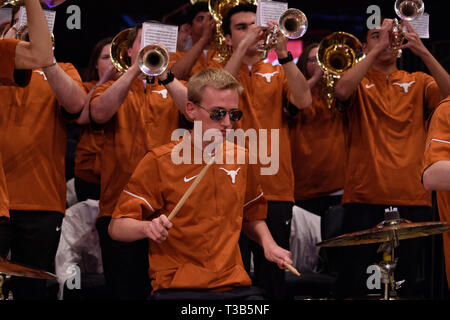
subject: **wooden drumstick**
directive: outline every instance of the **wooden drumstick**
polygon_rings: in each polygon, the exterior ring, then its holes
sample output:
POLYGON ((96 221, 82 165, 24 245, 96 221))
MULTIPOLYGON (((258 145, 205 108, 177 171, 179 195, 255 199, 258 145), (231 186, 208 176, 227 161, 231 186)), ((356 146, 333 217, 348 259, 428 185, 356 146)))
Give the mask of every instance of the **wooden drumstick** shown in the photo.
POLYGON ((209 168, 214 162, 214 158, 211 158, 209 162, 202 170, 180 200, 172 211, 168 217, 169 221, 170 221, 174 218, 186 201, 196 187, 203 178, 209 168))
POLYGON ((294 274, 298 276, 299 277, 302 275, 292 266, 286 262, 283 262, 283 266, 285 267, 294 274))

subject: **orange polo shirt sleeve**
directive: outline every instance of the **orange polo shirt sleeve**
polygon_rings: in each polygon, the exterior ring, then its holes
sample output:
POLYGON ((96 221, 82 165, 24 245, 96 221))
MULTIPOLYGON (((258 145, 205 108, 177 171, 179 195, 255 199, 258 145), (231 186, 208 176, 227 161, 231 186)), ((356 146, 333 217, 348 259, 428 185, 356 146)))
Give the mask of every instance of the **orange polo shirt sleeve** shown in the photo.
POLYGON ((414 74, 423 79, 424 80, 420 80, 424 83, 424 96, 425 94, 424 102, 425 108, 430 115, 437 107, 441 101, 441 94, 440 89, 433 77, 425 73, 418 72, 414 74))
POLYGON ((152 215, 157 211, 163 208, 164 202, 161 191, 161 178, 159 174, 158 167, 155 154, 149 151, 137 167, 127 186, 123 190, 118 202, 116 209, 113 214, 113 218, 132 218, 138 220, 144 220, 152 215), (146 177, 151 177, 151 181, 144 178, 146 177))
POLYGON ((246 193, 245 195, 244 214, 243 221, 246 222, 258 220, 264 220, 267 215, 267 200, 265 199, 263 191, 259 180, 259 170, 258 166, 254 165, 249 165, 248 168, 246 193))
POLYGON ((1 63, 0 68, 0 85, 17 86, 27 86, 31 78, 31 70, 15 70, 15 52, 17 44, 21 41, 13 39, 0 39, 0 59, 1 63))
MULTIPOLYGON (((433 164, 440 161, 450 161, 450 95, 439 106, 432 117, 428 134, 424 160, 424 170, 433 164)), ((438 209, 441 221, 445 221, 450 222, 450 191, 437 191, 437 195, 438 209)), ((448 286, 450 289, 450 232, 443 233, 444 251, 448 286)))
POLYGON ((112 80, 110 80, 95 88, 94 92, 92 95, 90 103, 92 105, 101 95, 115 82, 112 80))

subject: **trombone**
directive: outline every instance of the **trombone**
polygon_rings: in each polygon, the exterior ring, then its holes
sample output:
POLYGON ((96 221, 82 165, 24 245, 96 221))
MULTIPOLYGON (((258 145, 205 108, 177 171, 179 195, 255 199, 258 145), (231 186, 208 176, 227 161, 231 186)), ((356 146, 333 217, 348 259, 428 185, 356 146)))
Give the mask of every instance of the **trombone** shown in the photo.
MULTIPOLYGON (((160 75, 167 69, 169 62, 169 52, 163 47, 157 44, 153 44, 145 47, 140 50, 138 56, 138 65, 142 73, 147 76, 152 77, 160 75)), ((131 67, 131 59, 128 54, 129 43, 128 38, 131 31, 134 31, 134 28, 129 28, 122 31, 113 38, 111 45, 110 55, 112 63, 119 72, 124 73, 131 67)))
MULTIPOLYGON (((420 17, 424 12, 424 2, 421 0, 396 0, 394 6, 395 11, 398 17, 403 20, 408 21, 412 21, 420 17)), ((402 55, 402 51, 401 47, 403 43, 405 38, 403 29, 400 24, 396 17, 394 20, 392 31, 392 36, 393 40, 391 44, 391 48, 396 54, 399 59, 402 55)))
POLYGON ((328 107, 330 110, 334 100, 334 89, 336 81, 339 79, 342 73, 349 69, 365 57, 365 56, 361 42, 354 36, 345 32, 335 32, 323 39, 319 45, 316 57, 319 65, 324 71, 324 77, 326 84, 324 88, 324 92, 327 102, 328 107))

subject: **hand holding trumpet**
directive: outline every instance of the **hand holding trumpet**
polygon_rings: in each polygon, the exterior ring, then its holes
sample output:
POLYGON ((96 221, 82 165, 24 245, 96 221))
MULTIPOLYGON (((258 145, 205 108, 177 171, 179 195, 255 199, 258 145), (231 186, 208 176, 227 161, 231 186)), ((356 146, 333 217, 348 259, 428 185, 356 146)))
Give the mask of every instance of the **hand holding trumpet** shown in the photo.
POLYGON ((429 53, 429 52, 423 43, 419 36, 413 28, 410 23, 406 21, 402 21, 401 25, 403 30, 405 40, 407 40, 407 43, 403 44, 401 48, 404 49, 408 48, 409 49, 417 56, 422 58, 425 55, 429 53))
POLYGON ((287 56, 287 48, 288 38, 283 35, 279 28, 279 24, 275 21, 270 21, 266 24, 268 24, 268 28, 267 28, 266 32, 270 32, 269 36, 272 35, 273 39, 268 41, 273 41, 273 44, 269 43, 269 44, 274 50, 277 54, 277 56, 283 58, 287 56))

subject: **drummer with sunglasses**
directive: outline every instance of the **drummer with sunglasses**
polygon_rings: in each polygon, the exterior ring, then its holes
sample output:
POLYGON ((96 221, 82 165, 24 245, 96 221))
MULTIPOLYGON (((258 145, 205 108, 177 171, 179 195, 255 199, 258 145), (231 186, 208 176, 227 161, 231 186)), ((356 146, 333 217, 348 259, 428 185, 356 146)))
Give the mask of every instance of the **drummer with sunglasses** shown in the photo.
MULTIPOLYGON (((268 145, 276 145, 281 156, 273 162, 278 164, 273 173, 261 176, 261 184, 268 202, 268 209, 266 222, 273 236, 282 247, 288 249, 291 230, 292 209, 294 202, 294 177, 291 159, 291 151, 288 122, 284 109, 302 109, 311 106, 311 93, 307 82, 304 76, 294 63, 292 54, 287 50, 287 39, 279 32, 277 38, 277 44, 274 50, 277 55, 279 64, 275 66, 264 61, 258 47, 264 36, 263 27, 256 25, 256 6, 242 3, 229 10, 223 20, 222 28, 225 36, 225 42, 232 52, 231 57, 220 66, 236 77, 245 89, 241 99, 241 108, 246 116, 238 123, 238 127, 244 130, 268 130, 268 145), (272 135, 272 129, 277 130, 279 139, 272 135)), ((275 264, 265 261, 264 254, 258 245, 243 236, 241 240, 241 248, 247 270, 250 271, 251 250, 255 267, 254 282, 265 290, 267 297, 273 299, 286 299, 288 295, 284 272, 280 271, 275 264)), ((277 158, 271 149, 267 156, 277 158)), ((267 163, 260 163, 261 167, 268 168, 267 163)), ((270 26, 275 24, 270 21, 270 26)))
POLYGON ((263 248, 266 259, 277 264, 279 268, 284 268, 284 263, 292 264, 291 253, 277 245, 271 235, 265 222, 267 203, 261 188, 256 165, 248 165, 248 151, 224 139, 226 134, 244 116, 238 106, 242 88, 235 78, 223 69, 206 69, 190 78, 188 85, 188 100, 185 111, 188 117, 196 122, 192 135, 187 133, 180 140, 151 150, 138 165, 128 184, 124 189, 115 208, 108 232, 114 240, 129 242, 145 239, 149 239, 149 273, 152 280, 152 299, 169 300, 178 299, 211 300, 236 299, 240 300, 262 298, 261 289, 251 286, 251 281, 243 265, 238 242, 242 230, 263 248), (203 156, 210 141, 199 142, 194 136, 203 135, 209 129, 217 129, 214 143, 222 151, 202 158, 200 164, 194 156, 199 150, 203 156), (212 164, 176 215, 170 222, 168 216, 212 157, 217 161, 212 164), (189 161, 177 165, 174 156, 181 150, 190 152, 189 161), (235 160, 239 150, 244 152, 246 161, 242 164, 235 160), (234 161, 229 161, 229 153, 235 154, 234 161), (202 128, 200 132, 196 132, 199 123, 202 128))

